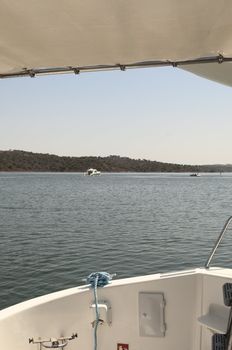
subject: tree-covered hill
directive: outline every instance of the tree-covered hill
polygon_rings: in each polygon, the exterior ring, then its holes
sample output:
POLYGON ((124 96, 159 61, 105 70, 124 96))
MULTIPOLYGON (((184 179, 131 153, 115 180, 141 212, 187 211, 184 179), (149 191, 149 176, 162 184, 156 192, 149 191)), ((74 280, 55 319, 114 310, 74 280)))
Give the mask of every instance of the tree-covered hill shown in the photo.
POLYGON ((61 157, 56 155, 36 153, 16 150, 10 150, 8 151, 0 151, 0 171, 18 171, 53 172, 84 172, 89 168, 95 168, 103 172, 202 172, 215 172, 232 171, 232 165, 218 165, 196 166, 176 164, 158 162, 142 159, 131 159, 127 157, 122 157, 113 155, 106 157, 61 157))

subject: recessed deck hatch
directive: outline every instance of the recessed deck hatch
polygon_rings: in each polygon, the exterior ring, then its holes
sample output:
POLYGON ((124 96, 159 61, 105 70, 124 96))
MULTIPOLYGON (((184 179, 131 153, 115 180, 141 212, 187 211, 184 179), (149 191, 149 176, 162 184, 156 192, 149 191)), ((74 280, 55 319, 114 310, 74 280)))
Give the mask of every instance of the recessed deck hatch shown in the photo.
POLYGON ((139 292, 139 330, 140 336, 149 337, 164 337, 166 329, 165 320, 165 301, 163 293, 147 292, 139 292))

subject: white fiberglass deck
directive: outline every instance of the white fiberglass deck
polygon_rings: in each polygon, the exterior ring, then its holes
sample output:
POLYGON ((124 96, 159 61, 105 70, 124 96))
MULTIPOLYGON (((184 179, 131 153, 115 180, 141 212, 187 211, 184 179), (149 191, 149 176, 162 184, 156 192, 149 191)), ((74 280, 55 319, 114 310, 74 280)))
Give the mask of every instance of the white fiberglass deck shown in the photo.
MULTIPOLYGON (((204 350, 211 349, 211 337, 213 332, 199 322, 198 318, 202 317, 201 322, 208 323, 208 327, 217 329, 217 331, 225 331, 229 308, 224 306, 222 289, 223 283, 232 282, 232 270, 215 268, 209 270, 199 269, 166 274, 161 274, 113 281, 110 285, 98 289, 98 298, 111 307, 112 323, 105 322, 98 327, 98 350, 110 350, 125 349, 117 344, 128 344, 128 350, 152 350, 156 349, 163 350, 204 350), (153 313, 161 312, 152 307, 145 312, 141 311, 141 294, 146 296, 157 295, 163 295, 165 302, 163 310, 165 327, 164 334, 160 335, 158 330, 158 336, 149 335, 149 327, 153 328, 153 313), (142 332, 144 324, 146 331, 142 332)), ((0 312, 0 329, 1 349, 8 350, 39 350, 39 344, 28 343, 29 338, 42 339, 68 337, 77 332, 79 337, 70 341, 65 349, 73 350, 84 349, 88 350, 93 349, 93 330, 92 323, 95 318, 93 310, 90 306, 93 301, 93 291, 86 286, 66 290, 41 297, 8 308, 0 312)), ((102 319, 106 318, 105 310, 102 310, 102 319)))

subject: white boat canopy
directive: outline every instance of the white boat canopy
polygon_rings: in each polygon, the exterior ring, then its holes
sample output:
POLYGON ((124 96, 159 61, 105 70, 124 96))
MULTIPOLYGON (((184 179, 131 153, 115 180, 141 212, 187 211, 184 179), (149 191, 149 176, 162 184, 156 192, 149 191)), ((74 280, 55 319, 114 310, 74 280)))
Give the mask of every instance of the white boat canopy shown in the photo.
POLYGON ((171 65, 183 68, 197 74, 228 85, 232 85, 232 0, 77 0, 0 0, 0 77, 23 76, 27 75, 32 76, 42 74, 89 71, 113 69, 120 69, 171 65))

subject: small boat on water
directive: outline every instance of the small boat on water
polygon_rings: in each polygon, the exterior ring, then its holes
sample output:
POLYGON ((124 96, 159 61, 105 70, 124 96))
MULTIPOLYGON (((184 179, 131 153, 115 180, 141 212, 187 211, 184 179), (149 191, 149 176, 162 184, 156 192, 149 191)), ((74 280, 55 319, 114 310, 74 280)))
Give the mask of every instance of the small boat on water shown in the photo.
POLYGON ((197 173, 194 173, 189 175, 192 177, 199 177, 201 175, 197 173))
POLYGON ((84 175, 91 176, 97 176, 101 175, 101 172, 96 169, 92 168, 89 168, 84 174, 84 175))

